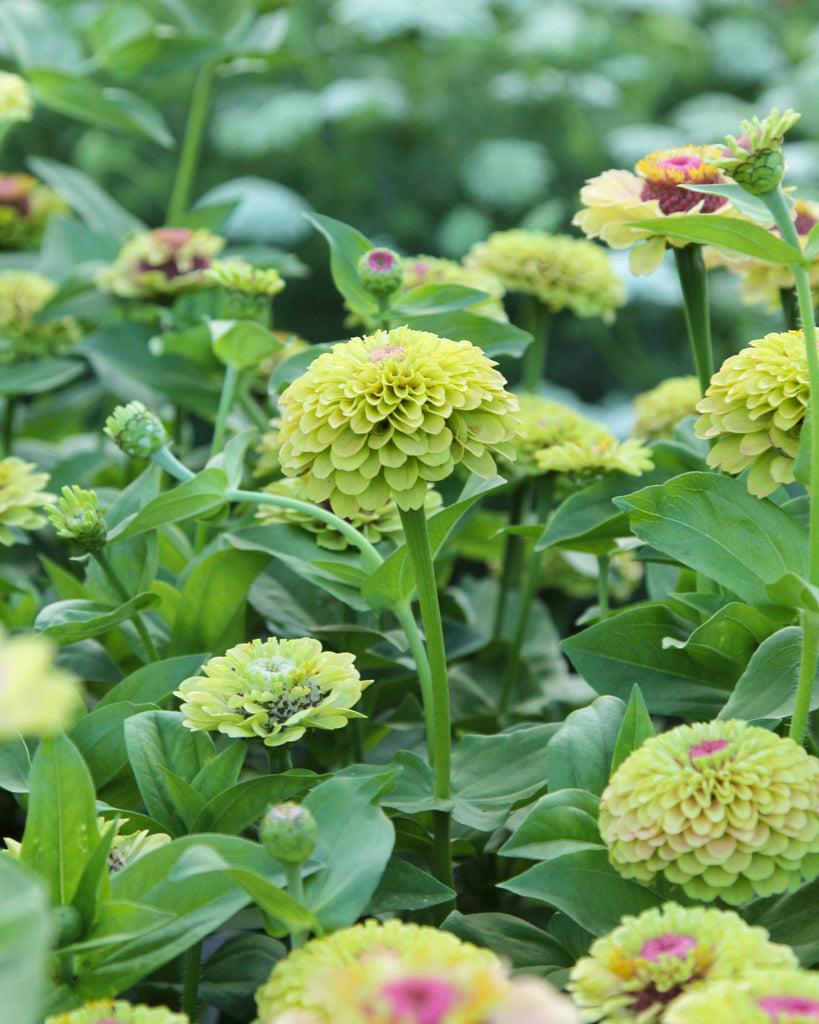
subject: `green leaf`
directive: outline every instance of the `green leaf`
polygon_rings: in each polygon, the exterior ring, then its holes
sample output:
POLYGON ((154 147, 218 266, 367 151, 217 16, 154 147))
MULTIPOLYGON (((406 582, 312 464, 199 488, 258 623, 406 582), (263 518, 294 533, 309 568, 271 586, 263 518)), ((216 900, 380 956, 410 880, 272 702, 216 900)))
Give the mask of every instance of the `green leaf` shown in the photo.
POLYGON ((0 394, 9 396, 37 394, 48 391, 55 391, 83 374, 86 368, 83 362, 68 358, 52 357, 5 366, 0 380, 0 394))
POLYGON ((97 705, 93 710, 78 721, 71 730, 70 736, 85 759, 97 789, 101 789, 128 765, 128 756, 125 743, 124 724, 128 718, 143 711, 156 709, 152 703, 135 704, 124 701, 103 706, 97 705))
POLYGON ((730 217, 705 214, 686 214, 685 216, 629 222, 628 226, 646 230, 655 235, 663 235, 691 242, 715 246, 742 253, 757 259, 784 266, 791 266, 802 263, 803 253, 757 224, 730 217))
POLYGON ((0 741, 0 787, 10 793, 28 793, 30 786, 31 759, 29 750, 23 738, 19 735, 0 741))
POLYGON ((550 973, 556 968, 567 968, 573 966, 574 960, 550 934, 519 918, 500 913, 483 913, 464 915, 456 911, 448 916, 441 926, 443 930, 451 932, 463 941, 487 948, 511 963, 515 969, 539 974, 550 973))
POLYGON ((97 911, 101 893, 106 892, 109 875, 108 864, 108 854, 117 829, 116 822, 110 822, 105 828, 86 863, 71 904, 81 915, 85 931, 90 931, 97 916, 97 911))
POLYGON ((509 881, 500 883, 500 887, 527 898, 538 900, 562 911, 594 935, 599 936, 611 931, 625 914, 636 915, 662 902, 661 897, 635 882, 622 878, 610 864, 605 850, 576 850, 537 865, 509 881))
POLYGON ((809 233, 804 248, 804 257, 806 261, 813 261, 819 252, 819 225, 814 224, 809 233))
POLYGON ((183 680, 197 673, 209 656, 208 652, 204 652, 161 660, 142 667, 124 678, 101 697, 94 710, 118 702, 149 703, 156 704, 178 687, 183 680))
POLYGON ((766 587, 766 591, 771 600, 781 606, 813 612, 819 612, 819 589, 807 580, 794 573, 790 572, 783 575, 780 579, 766 587))
POLYGON ((226 320, 213 320, 209 322, 213 345, 213 352, 222 363, 242 369, 257 367, 261 361, 284 347, 282 342, 272 332, 255 321, 247 320, 230 321, 226 320))
POLYGON ((815 880, 803 886, 795 892, 772 898, 755 900, 743 908, 743 916, 749 924, 766 928, 769 932, 771 941, 791 946, 799 958, 802 966, 809 967, 819 962, 819 916, 815 914, 816 901, 819 897, 819 880, 815 880))
POLYGON ((414 911, 421 910, 443 903, 455 897, 454 891, 414 865, 397 857, 390 857, 380 881, 364 912, 366 916, 410 910, 414 911))
POLYGON ((719 195, 729 199, 732 205, 738 212, 757 222, 770 224, 773 220, 771 211, 762 200, 746 191, 743 186, 737 184, 691 185, 681 183, 678 187, 694 192, 719 195))
POLYGON ((400 295, 397 302, 390 308, 393 313, 410 317, 420 314, 432 314, 467 308, 489 298, 488 292, 459 284, 433 282, 416 287, 400 295))
POLYGON ((630 753, 638 748, 649 738, 655 735, 655 729, 639 687, 635 684, 632 689, 628 705, 618 733, 610 768, 610 775, 614 772, 630 753))
POLYGON ((484 316, 469 310, 462 309, 437 313, 419 313, 405 317, 407 325, 416 330, 427 331, 457 340, 465 339, 483 350, 487 356, 494 357, 504 355, 515 357, 520 357, 532 341, 532 334, 513 325, 484 316))
POLYGON ((90 773, 77 749, 67 737, 60 735, 42 739, 33 760, 27 818, 20 856, 22 862, 34 870, 47 884, 53 903, 65 906, 71 902, 87 860, 99 839, 96 823, 95 793, 90 773))
POLYGON ((309 222, 324 235, 329 245, 331 254, 331 271, 336 287, 354 312, 371 316, 377 312, 377 303, 374 297, 360 282, 357 268, 357 264, 361 256, 375 246, 358 231, 342 222, 326 216, 314 213, 304 215, 309 222))
POLYGON ((10 855, 0 855, 0 995, 0 1004, 13 1014, 14 1024, 34 1024, 41 1019, 47 981, 48 955, 55 929, 53 919, 49 912, 48 898, 45 888, 33 872, 10 855))
POLYGON ((333 348, 331 342, 321 344, 311 344, 308 348, 297 352, 283 360, 275 369, 268 383, 267 391, 271 404, 275 404, 280 394, 284 391, 286 387, 303 374, 315 358, 333 348))
POLYGON ((743 483, 736 479, 711 473, 694 472, 615 500, 615 504, 628 512, 633 532, 643 540, 738 595, 748 604, 765 607, 771 604, 766 587, 790 571, 807 577, 807 534, 789 515, 769 500, 756 498, 748 493, 743 483))
POLYGON ((38 615, 35 621, 35 628, 53 638, 60 644, 67 644, 98 636, 133 617, 136 612, 158 606, 160 602, 159 596, 149 592, 143 592, 116 608, 95 601, 72 600, 56 602, 45 607, 38 615))
POLYGON ((210 468, 202 471, 191 479, 159 495, 133 515, 126 518, 108 533, 108 543, 132 537, 167 524, 199 517, 226 502, 227 479, 222 469, 210 468))
POLYGON ((603 696, 598 698, 589 706, 573 712, 569 715, 551 740, 546 750, 545 770, 551 792, 565 788, 580 789, 599 795, 608 783, 612 761, 627 706, 617 697, 603 696))
POLYGON ((572 851, 605 847, 598 830, 598 800, 594 795, 584 790, 569 788, 550 793, 540 799, 512 835, 499 850, 501 856, 545 861, 572 851))
POLYGON ((254 995, 257 989, 267 981, 274 966, 288 952, 281 943, 264 934, 252 933, 241 933, 230 937, 208 956, 202 967, 199 990, 202 1005, 218 1008, 226 1017, 238 1020, 252 1020, 255 1015, 254 995))
POLYGON ((270 805, 289 800, 308 789, 321 779, 314 773, 302 770, 296 770, 273 776, 265 776, 243 780, 211 798, 199 817, 194 823, 193 832, 207 831, 231 834, 239 833, 250 823, 259 819, 270 805))
MULTIPOLYGON (((193 786, 205 801, 209 801, 231 789, 237 782, 244 763, 247 747, 242 741, 233 740, 201 768, 192 781, 193 786)), ((211 829, 201 829, 201 831, 208 831, 211 829)))
POLYGON ((83 58, 81 47, 58 10, 41 0, 5 0, 0 6, 0 34, 3 38, 4 50, 8 50, 24 69, 40 67, 70 68, 79 65, 83 58))

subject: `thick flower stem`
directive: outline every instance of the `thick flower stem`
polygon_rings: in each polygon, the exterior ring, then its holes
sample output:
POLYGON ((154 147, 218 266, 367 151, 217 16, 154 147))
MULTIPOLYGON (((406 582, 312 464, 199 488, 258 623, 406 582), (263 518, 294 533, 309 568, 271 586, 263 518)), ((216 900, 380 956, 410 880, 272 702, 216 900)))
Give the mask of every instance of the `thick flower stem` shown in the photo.
POLYGON ((211 458, 222 450, 227 428, 227 418, 233 405, 239 383, 240 373, 239 369, 233 364, 228 364, 224 376, 210 450, 211 458))
MULTIPOLYGON (((525 540, 520 534, 508 533, 506 537, 500 583, 493 627, 493 639, 499 639, 503 632, 507 604, 510 591, 519 582, 524 564, 525 540)), ((513 488, 510 502, 509 525, 513 527, 524 523, 532 504, 534 489, 533 478, 527 478, 513 488)))
POLYGON ((610 556, 606 554, 597 556, 598 568, 598 597, 599 617, 600 621, 608 618, 610 610, 609 593, 609 578, 610 556))
POLYGON ((195 174, 199 159, 206 123, 215 66, 213 62, 207 62, 201 68, 194 84, 180 156, 178 162, 166 218, 168 223, 172 224, 188 210, 195 174))
POLYGON ((693 352, 697 375, 702 393, 705 394, 714 371, 708 298, 707 273, 699 244, 692 243, 685 246, 673 249, 683 296, 686 325, 693 352))
POLYGON ((0 457, 5 457, 11 454, 13 434, 13 425, 17 402, 16 396, 8 395, 5 399, 2 420, 0 420, 0 457))
POLYGON ((187 1015, 192 1024, 197 1021, 199 978, 201 965, 202 947, 202 940, 192 946, 183 956, 183 987, 181 1011, 187 1015))
MULTIPOLYGON (((285 870, 288 895, 298 902, 303 904, 304 897, 302 875, 302 863, 285 863, 285 870)), ((290 932, 292 950, 298 949, 303 946, 307 936, 307 931, 300 930, 290 932)))
POLYGON ((548 352, 549 314, 545 306, 533 296, 527 296, 526 310, 527 314, 527 322, 524 327, 532 334, 533 339, 526 349, 523 359, 522 381, 524 389, 531 392, 536 392, 544 378, 548 352))
POLYGON ((531 540, 527 545, 525 563, 527 567, 527 575, 515 634, 508 655, 498 707, 498 715, 504 715, 510 706, 522 656, 522 650, 528 628, 532 608, 537 590, 540 571, 541 553, 534 550, 534 544, 531 540))
MULTIPOLYGON (((96 561, 120 598, 124 602, 129 601, 129 595, 114 571, 104 551, 101 549, 92 553, 92 556, 96 561)), ((144 647, 149 662, 154 662, 158 660, 158 654, 152 639, 139 612, 135 612, 130 619, 136 630, 144 647)))

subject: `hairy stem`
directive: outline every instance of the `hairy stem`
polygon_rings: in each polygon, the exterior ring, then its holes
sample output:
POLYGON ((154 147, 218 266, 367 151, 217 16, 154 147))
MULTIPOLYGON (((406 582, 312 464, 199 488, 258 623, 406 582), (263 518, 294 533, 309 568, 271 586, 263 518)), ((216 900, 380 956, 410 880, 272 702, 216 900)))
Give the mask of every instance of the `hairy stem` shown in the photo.
MULTIPOLYGON (((302 863, 285 863, 285 870, 288 895, 301 904, 303 904, 304 896, 302 876, 302 863)), ((295 950, 304 945, 307 935, 305 930, 291 931, 291 949, 295 950)))

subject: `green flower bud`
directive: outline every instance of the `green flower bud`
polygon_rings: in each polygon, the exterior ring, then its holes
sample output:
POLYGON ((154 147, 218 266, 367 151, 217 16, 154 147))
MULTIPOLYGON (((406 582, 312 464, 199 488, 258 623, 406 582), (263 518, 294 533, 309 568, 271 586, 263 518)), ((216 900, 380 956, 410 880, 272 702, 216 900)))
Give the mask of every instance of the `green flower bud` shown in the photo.
POLYGON ((90 552, 98 550, 106 543, 107 527, 99 510, 95 492, 83 490, 76 485, 72 487, 63 487, 62 496, 56 503, 43 507, 59 537, 74 541, 83 551, 90 552))
POLYGON ((167 444, 168 438, 164 427, 156 415, 145 408, 143 404, 137 401, 133 401, 124 406, 118 406, 106 421, 104 432, 127 454, 135 458, 146 458, 167 444))
POLYGON ((66 905, 55 907, 54 916, 56 921, 58 937, 58 947, 66 946, 79 940, 84 932, 82 916, 76 907, 66 905))
POLYGON ((401 258, 394 251, 384 248, 370 249, 362 255, 358 262, 357 268, 360 282, 368 291, 377 296, 389 296, 401 286, 403 279, 403 268, 401 258))
POLYGON ((273 297, 286 287, 277 269, 255 267, 240 258, 221 261, 214 261, 210 268, 204 271, 204 278, 230 291, 235 291, 251 297, 273 297))
POLYGON ((259 835, 267 853, 274 859, 282 863, 289 864, 301 863, 309 857, 315 848, 318 834, 317 824, 312 814, 308 809, 293 802, 286 802, 271 806, 261 820, 259 835))
POLYGON ((782 148, 784 134, 802 116, 789 108, 781 116, 776 108, 761 122, 756 116, 750 121, 746 120, 741 123, 742 133, 738 138, 726 136, 726 147, 719 158, 713 163, 730 176, 748 192, 757 196, 763 196, 775 190, 784 177, 785 165, 782 148))

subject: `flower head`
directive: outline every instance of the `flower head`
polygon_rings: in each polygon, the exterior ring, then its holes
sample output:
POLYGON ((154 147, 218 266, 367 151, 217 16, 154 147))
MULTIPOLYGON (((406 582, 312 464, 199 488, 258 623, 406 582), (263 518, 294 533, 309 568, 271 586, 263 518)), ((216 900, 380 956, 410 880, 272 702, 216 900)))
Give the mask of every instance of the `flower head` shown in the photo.
MULTIPOLYGON (((107 859, 109 876, 115 874, 123 868, 146 854, 171 842, 171 836, 165 833, 152 833, 147 830, 139 830, 122 834, 119 829, 113 837, 107 859)), ((109 823, 106 819, 98 818, 97 824, 101 834, 108 827, 109 823)), ((128 825, 129 818, 119 818, 118 829, 128 825)))
POLYGON ((32 472, 37 467, 14 456, 10 456, 0 460, 0 545, 10 546, 14 540, 10 527, 25 529, 38 529, 46 523, 45 517, 32 511, 52 500, 55 496, 42 490, 49 478, 49 474, 32 472))
POLYGON ((404 260, 402 289, 405 293, 426 284, 458 284, 486 292, 488 297, 467 308, 474 312, 502 322, 507 322, 508 318, 503 305, 505 289, 499 277, 491 271, 477 267, 467 267, 457 261, 424 255, 420 255, 404 260))
POLYGON ((8 739, 20 733, 29 737, 58 732, 70 726, 82 704, 80 692, 76 677, 55 667, 56 646, 44 635, 24 634, 6 635, 0 630, 0 739, 8 739))
POLYGON ((650 274, 660 265, 668 242, 679 247, 688 243, 680 240, 669 239, 645 229, 632 227, 630 222, 696 213, 725 213, 731 208, 725 197, 696 191, 684 186, 720 184, 727 180, 715 164, 719 151, 717 147, 686 146, 652 153, 637 163, 634 174, 627 170, 610 170, 588 181, 579 194, 583 207, 572 220, 589 238, 599 238, 617 250, 639 243, 630 256, 630 269, 634 274, 650 274))
POLYGON ((293 802, 286 802, 271 806, 260 821, 259 836, 266 851, 274 859, 282 863, 302 863, 313 853, 318 837, 318 829, 316 821, 309 809, 293 802))
POLYGON ((426 500, 428 482, 446 479, 457 463, 486 478, 496 471, 492 450, 511 456, 509 442, 516 428, 517 401, 504 388, 505 381, 482 351, 467 341, 454 341, 404 327, 334 345, 331 351, 320 355, 280 398, 283 410, 279 459, 287 476, 298 476, 309 470, 308 493, 314 502, 329 501, 335 514, 350 517, 361 509, 376 510, 392 497, 402 509, 420 508, 426 500))
POLYGON ((740 980, 714 982, 682 996, 669 1010, 666 1020, 668 1024, 736 1024, 814 1024, 819 1020, 819 977, 814 971, 800 970, 765 970, 748 974, 740 980))
POLYGON ((107 527, 99 510, 96 492, 84 490, 76 486, 62 488, 62 496, 55 504, 44 506, 50 522, 57 532, 58 536, 72 541, 85 551, 99 550, 106 543, 107 527))
POLYGON ((638 476, 654 467, 650 451, 640 440, 633 438, 620 442, 606 431, 596 438, 591 436, 552 445, 541 449, 534 454, 541 473, 551 472, 560 473, 572 478, 604 475, 613 472, 623 472, 630 475, 638 476))
POLYGON ((517 432, 512 440, 515 457, 515 471, 525 475, 539 475, 543 472, 538 463, 537 456, 539 451, 570 442, 587 440, 593 443, 603 440, 609 434, 603 426, 589 419, 567 405, 545 398, 533 393, 526 392, 517 395, 520 409, 520 420, 517 432))
POLYGON ((104 431, 126 454, 134 458, 146 458, 167 444, 168 438, 164 427, 158 417, 138 401, 133 401, 125 405, 116 407, 112 414, 107 418, 104 431))
POLYGON ((57 285, 46 277, 30 271, 9 270, 0 272, 0 364, 48 356, 67 351, 81 337, 81 330, 76 320, 69 315, 39 322, 37 316, 57 292, 57 285))
POLYGON ((495 233, 486 241, 475 244, 465 259, 466 266, 489 271, 497 276, 507 291, 531 294, 554 313, 566 308, 579 318, 598 317, 609 323, 614 319, 615 310, 625 303, 626 295, 624 285, 612 268, 606 251, 594 243, 566 235, 558 235, 516 229, 495 233))
POLYGON ((735 475, 749 468, 747 487, 750 493, 763 497, 775 490, 780 484, 793 482, 795 460, 809 396, 809 378, 803 331, 767 334, 764 338, 751 341, 749 347, 728 358, 711 378, 711 382, 697 408, 702 415, 695 423, 695 434, 706 439, 719 438, 708 453, 708 464, 735 475))
POLYGON ((741 122, 741 134, 739 138, 730 135, 726 137, 727 146, 716 160, 716 164, 753 195, 763 196, 775 190, 783 179, 785 171, 785 164, 782 148, 784 135, 802 115, 788 108, 781 116, 776 108, 761 122, 758 117, 741 122))
POLYGON ((40 244, 46 224, 52 216, 69 213, 70 208, 58 194, 32 176, 25 174, 0 175, 0 249, 14 250, 25 249, 36 249, 40 244))
POLYGON ((249 297, 262 297, 271 298, 284 289, 285 283, 276 269, 254 267, 243 259, 234 258, 225 260, 215 260, 202 274, 206 280, 219 285, 229 291, 235 291, 249 297))
POLYGON ((637 396, 633 404, 635 419, 632 435, 649 442, 660 439, 672 437, 675 429, 680 420, 696 413, 698 400, 702 397, 698 379, 694 376, 668 378, 652 389, 637 396))
POLYGON ((681 994, 716 980, 747 976, 760 969, 798 966, 796 956, 788 946, 771 943, 764 928, 748 926, 735 912, 701 907, 685 907, 667 902, 662 908, 651 908, 637 917, 625 916, 618 927, 592 944, 588 955, 579 960, 570 973, 569 989, 584 1018, 590 1021, 637 1021, 641 1024, 667 1020, 666 1011, 681 994))
POLYGON ((318 641, 310 638, 286 639, 269 638, 242 644, 207 662, 202 675, 185 679, 176 693, 183 701, 184 724, 193 731, 215 730, 236 738, 261 738, 266 746, 277 746, 300 739, 307 728, 336 729, 343 727, 350 718, 364 717, 351 709, 371 680, 361 680, 352 654, 324 651, 318 641))
POLYGON ((403 273, 402 266, 402 260, 398 254, 389 249, 383 248, 369 249, 360 258, 357 265, 359 280, 366 289, 376 296, 389 296, 401 286, 403 273))
POLYGON ((205 229, 194 230, 180 227, 165 227, 132 235, 122 247, 114 264, 100 273, 96 279, 99 289, 124 297, 136 297, 160 300, 172 298, 183 292, 204 287, 209 283, 204 274, 225 244, 225 240, 205 229))
POLYGON ((82 1007, 46 1018, 45 1024, 190 1024, 188 1016, 183 1013, 176 1013, 162 1006, 156 1007, 132 1004, 124 1000, 114 1000, 106 999, 86 1003, 82 1007))
POLYGON ((680 726, 644 742, 616 769, 600 801, 600 832, 608 847, 610 861, 623 876, 650 883, 659 873, 695 899, 709 901, 719 897, 729 904, 741 904, 756 895, 765 896, 795 890, 803 879, 819 876, 819 763, 792 740, 737 720, 718 721, 680 726))
POLYGON ((18 75, 12 73, 0 71, 0 121, 19 122, 32 120, 33 102, 27 82, 18 75))

